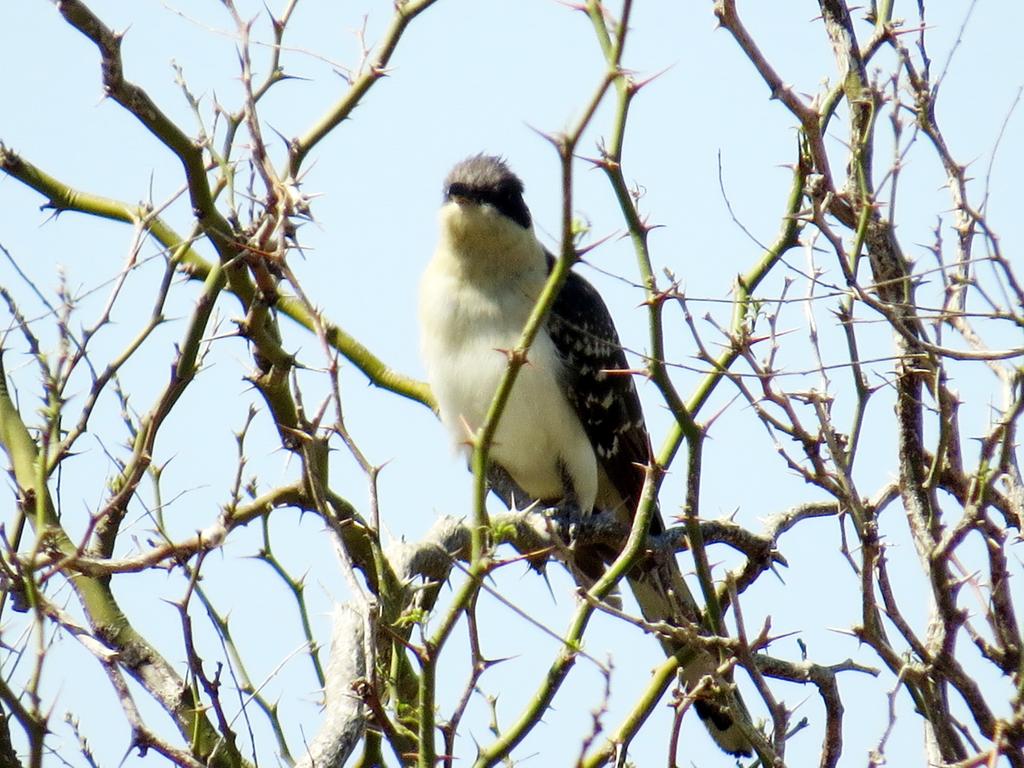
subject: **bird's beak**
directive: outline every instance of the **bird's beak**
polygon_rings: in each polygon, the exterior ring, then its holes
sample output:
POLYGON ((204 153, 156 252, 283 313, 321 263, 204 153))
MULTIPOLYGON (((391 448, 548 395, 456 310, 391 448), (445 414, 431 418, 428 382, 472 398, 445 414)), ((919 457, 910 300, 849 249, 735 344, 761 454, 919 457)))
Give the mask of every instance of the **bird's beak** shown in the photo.
POLYGON ((459 183, 452 183, 448 189, 448 200, 463 208, 475 203, 474 197, 470 193, 470 191, 465 184, 459 183))

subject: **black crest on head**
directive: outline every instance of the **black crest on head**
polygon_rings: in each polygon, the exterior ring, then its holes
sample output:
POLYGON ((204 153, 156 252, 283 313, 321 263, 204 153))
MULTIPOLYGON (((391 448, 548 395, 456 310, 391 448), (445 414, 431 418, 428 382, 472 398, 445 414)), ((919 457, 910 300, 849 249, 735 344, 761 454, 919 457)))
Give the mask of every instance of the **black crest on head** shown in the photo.
POLYGON ((524 185, 500 157, 479 154, 463 160, 452 169, 445 181, 443 193, 446 201, 458 197, 469 199, 479 204, 489 204, 499 212, 524 228, 530 228, 531 217, 523 197, 524 185))

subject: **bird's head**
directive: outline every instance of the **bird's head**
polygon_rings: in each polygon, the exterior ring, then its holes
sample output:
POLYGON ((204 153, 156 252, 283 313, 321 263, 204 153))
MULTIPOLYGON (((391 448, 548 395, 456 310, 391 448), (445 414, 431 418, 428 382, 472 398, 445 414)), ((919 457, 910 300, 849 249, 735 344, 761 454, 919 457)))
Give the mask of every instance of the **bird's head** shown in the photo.
POLYGON ((533 241, 531 217, 523 197, 524 187, 522 182, 499 157, 478 154, 457 163, 444 181, 443 200, 440 216, 442 232, 455 247, 469 251, 504 249, 524 241, 527 236, 533 241))

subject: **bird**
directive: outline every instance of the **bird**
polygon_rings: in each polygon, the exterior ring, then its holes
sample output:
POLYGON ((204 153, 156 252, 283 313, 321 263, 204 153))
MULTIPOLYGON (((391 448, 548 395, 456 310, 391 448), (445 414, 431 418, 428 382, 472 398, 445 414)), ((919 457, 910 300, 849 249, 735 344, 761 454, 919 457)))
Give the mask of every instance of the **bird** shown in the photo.
MULTIPOLYGON (((511 508, 537 503, 586 515, 598 510, 630 523, 640 501, 651 450, 639 397, 610 312, 598 291, 576 271, 570 270, 527 354, 497 424, 489 451, 488 480, 492 491, 511 508)), ((500 157, 477 153, 454 165, 443 184, 437 248, 424 271, 419 290, 420 349, 441 419, 454 443, 469 454, 469 439, 482 424, 508 365, 508 351, 514 348, 556 261, 536 236, 522 181, 500 157)), ((644 572, 638 565, 626 577, 647 622, 699 621, 700 612, 674 557, 644 572)), ((694 706, 718 746, 732 755, 749 755, 752 749, 733 712, 720 698, 696 698, 694 706)), ((682 651, 684 680, 692 687, 718 667, 717 659, 703 649, 684 649, 664 636, 660 642, 670 656, 682 651)), ((616 553, 594 548, 576 550, 569 567, 580 584, 593 584, 616 553)), ((664 521, 655 509, 650 534, 664 532, 664 521)))

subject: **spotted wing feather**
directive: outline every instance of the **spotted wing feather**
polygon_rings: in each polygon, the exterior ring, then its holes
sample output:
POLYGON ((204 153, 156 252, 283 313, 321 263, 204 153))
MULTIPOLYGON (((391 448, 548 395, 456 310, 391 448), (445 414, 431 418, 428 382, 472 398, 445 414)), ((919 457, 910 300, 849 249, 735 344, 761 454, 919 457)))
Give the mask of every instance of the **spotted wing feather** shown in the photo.
MULTIPOLYGON (((631 517, 639 501, 644 481, 643 467, 650 459, 650 446, 639 399, 622 346, 608 309, 597 290, 580 275, 571 271, 551 309, 546 328, 564 364, 563 378, 566 395, 573 406, 593 446, 599 462, 626 505, 631 517)), ((657 530, 661 527, 658 519, 654 526, 657 530)))

